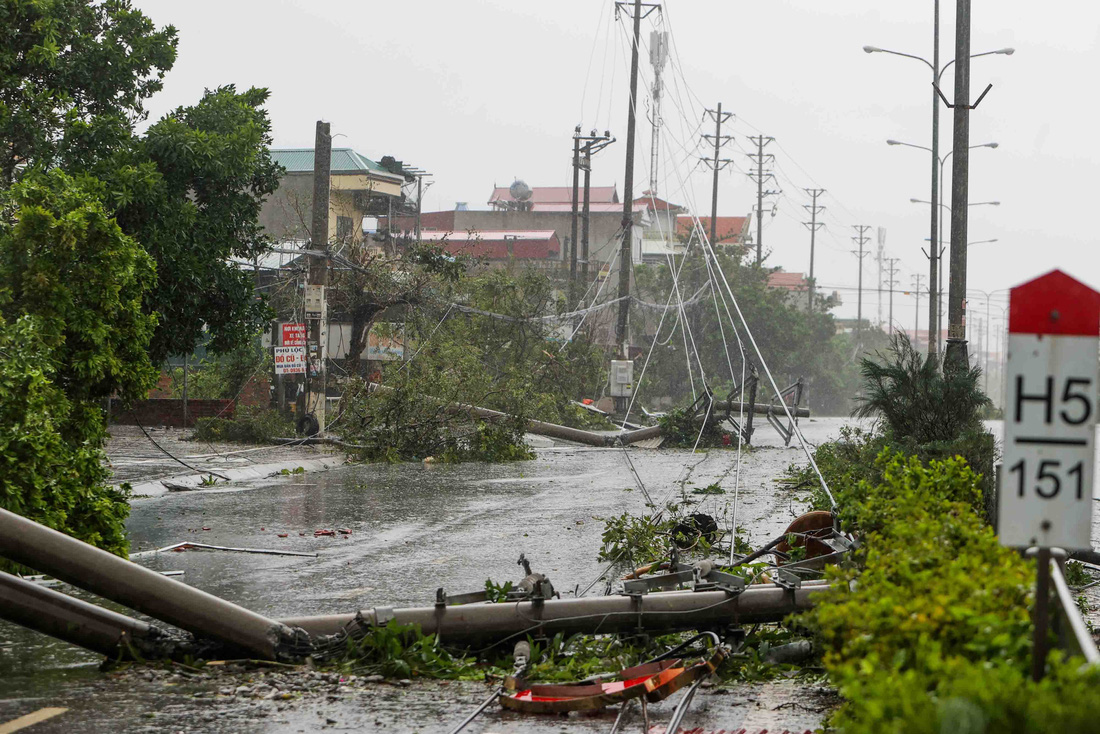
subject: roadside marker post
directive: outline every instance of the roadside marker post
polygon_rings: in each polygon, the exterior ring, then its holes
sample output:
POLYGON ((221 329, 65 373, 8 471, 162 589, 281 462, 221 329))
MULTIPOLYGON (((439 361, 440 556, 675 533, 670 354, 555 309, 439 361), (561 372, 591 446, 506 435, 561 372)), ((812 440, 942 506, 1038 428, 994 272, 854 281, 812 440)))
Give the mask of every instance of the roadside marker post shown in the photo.
POLYGON ((1035 550, 1038 562, 1032 676, 1037 681, 1043 676, 1048 646, 1050 567, 1051 549, 1077 550, 1090 549, 1097 412, 1098 360, 1100 353, 1100 293, 1057 269, 1010 290, 1003 467, 998 495, 998 533, 1002 546, 1035 550))

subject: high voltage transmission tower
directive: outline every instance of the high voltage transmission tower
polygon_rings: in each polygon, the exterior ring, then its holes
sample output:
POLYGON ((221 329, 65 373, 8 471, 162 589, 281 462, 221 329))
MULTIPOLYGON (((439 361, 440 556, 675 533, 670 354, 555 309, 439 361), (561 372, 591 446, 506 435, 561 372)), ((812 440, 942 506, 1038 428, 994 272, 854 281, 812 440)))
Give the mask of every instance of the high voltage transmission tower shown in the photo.
POLYGON ((863 323, 862 319, 863 271, 863 260, 866 255, 871 254, 863 248, 872 239, 866 234, 872 227, 867 225, 852 225, 858 234, 852 238, 858 245, 858 251, 854 250, 851 252, 858 257, 857 314, 857 344, 862 348, 862 327, 863 323))
POLYGON ((826 208, 817 203, 819 197, 825 193, 825 189, 813 188, 804 189, 811 198, 811 204, 803 205, 809 212, 811 216, 811 222, 802 222, 810 231, 809 293, 808 310, 812 314, 813 308, 816 284, 814 278, 816 232, 826 224, 817 220, 817 215, 826 208))
POLYGON ((765 183, 769 180, 775 180, 773 172, 765 169, 766 165, 774 160, 774 154, 765 154, 764 150, 769 143, 773 142, 774 138, 761 135, 755 137, 751 136, 748 138, 756 144, 757 152, 748 154, 749 158, 755 163, 756 170, 747 174, 757 185, 757 203, 755 208, 757 221, 756 250, 756 264, 760 265, 762 258, 763 202, 765 197, 780 194, 780 190, 764 190, 765 183))
POLYGON ((716 126, 714 135, 702 134, 702 138, 713 141, 714 149, 712 160, 707 158, 702 159, 713 171, 712 200, 710 228, 709 234, 711 246, 716 246, 717 242, 716 232, 719 172, 727 166, 734 162, 730 159, 720 159, 721 148, 732 139, 732 136, 721 134, 722 124, 733 116, 732 113, 722 111, 722 105, 720 101, 716 110, 705 110, 705 114, 715 121, 716 126))

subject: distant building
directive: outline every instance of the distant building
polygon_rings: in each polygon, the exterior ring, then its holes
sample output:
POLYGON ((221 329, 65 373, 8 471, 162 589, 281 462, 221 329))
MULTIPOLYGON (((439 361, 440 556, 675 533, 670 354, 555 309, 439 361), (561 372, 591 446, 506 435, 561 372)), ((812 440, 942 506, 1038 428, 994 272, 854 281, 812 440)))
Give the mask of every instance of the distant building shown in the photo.
MULTIPOLYGON (((364 236, 364 217, 388 216, 393 211, 401 211, 406 200, 402 188, 411 179, 402 173, 402 164, 388 157, 378 163, 349 148, 334 148, 331 152, 331 175, 329 237, 341 241, 360 241, 364 236)), ((271 149, 272 159, 286 169, 278 190, 263 204, 259 219, 261 225, 269 235, 277 240, 309 240, 312 217, 314 150, 310 148, 284 149, 271 149)), ((375 228, 372 222, 366 229, 375 228)))
MULTIPOLYGON (((518 182, 509 188, 495 187, 488 202, 491 209, 478 211, 459 209, 421 213, 421 232, 429 230, 465 236, 469 232, 477 233, 483 240, 498 238, 502 232, 539 232, 553 230, 558 244, 555 259, 566 267, 570 261, 572 229, 572 187, 525 187, 517 190, 528 195, 521 200, 515 198, 510 189, 523 182, 518 182)), ((621 245, 623 208, 614 186, 602 187, 590 187, 589 254, 589 277, 595 277, 602 265, 615 258, 621 245)), ((634 218, 633 245, 635 263, 641 260, 641 237, 646 208, 643 203, 635 203, 632 207, 634 218)), ((403 215, 392 218, 390 225, 379 225, 383 230, 388 226, 394 234, 413 233, 416 226, 416 216, 403 215)), ((583 235, 583 220, 578 216, 578 241, 583 235)), ((578 243, 578 261, 582 261, 582 249, 578 243)))
MULTIPOLYGON (((769 274, 767 282, 768 287, 787 291, 789 303, 802 311, 809 311, 809 282, 803 273, 792 273, 780 271, 776 271, 769 274)), ((834 305, 840 305, 842 302, 837 291, 826 293, 819 288, 815 292, 815 300, 828 299, 832 301, 834 305)))
POLYGON ((555 266, 559 265, 561 245, 554 230, 523 231, 519 230, 494 230, 482 232, 460 232, 429 230, 421 230, 421 241, 442 245, 446 251, 452 254, 462 254, 494 261, 516 260, 548 262, 555 266))
MULTIPOLYGON (((713 244, 723 246, 746 244, 749 238, 749 229, 752 215, 744 216, 719 216, 715 218, 715 234, 716 240, 713 244)), ((690 235, 696 228, 695 218, 690 216, 679 216, 677 219, 680 235, 690 235)), ((698 225, 709 237, 711 217, 701 215, 698 219, 698 225)))
MULTIPOLYGON (((518 181, 510 187, 495 187, 488 203, 493 210, 503 211, 572 212, 572 187, 529 187, 518 181), (530 194, 522 199, 517 199, 513 193, 518 184, 523 186, 521 190, 530 194)), ((592 212, 622 212, 622 207, 615 187, 589 187, 589 207, 592 212)), ((583 189, 578 189, 578 211, 583 206, 583 189)))

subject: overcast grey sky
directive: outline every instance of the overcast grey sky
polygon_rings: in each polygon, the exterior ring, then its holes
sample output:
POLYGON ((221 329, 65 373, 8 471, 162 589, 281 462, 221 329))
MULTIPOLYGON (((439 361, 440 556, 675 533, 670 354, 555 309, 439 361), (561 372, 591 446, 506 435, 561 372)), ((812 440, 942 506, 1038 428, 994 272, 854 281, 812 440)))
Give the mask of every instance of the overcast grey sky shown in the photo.
MULTIPOLYGON (((312 146, 315 119, 329 120, 338 146, 348 145, 377 160, 386 153, 435 173, 435 183, 425 198, 425 208, 450 209, 459 200, 482 209, 494 184, 506 185, 518 176, 532 185, 569 185, 572 127, 609 129, 621 140, 599 155, 592 183, 623 185, 629 53, 627 19, 614 20, 612 0, 432 0, 396 2, 337 0, 210 1, 136 0, 157 25, 175 24, 180 32, 179 61, 151 106, 153 117, 198 99, 204 88, 229 83, 269 87, 275 146, 312 146)), ((783 194, 763 236, 771 264, 806 272, 810 255, 803 187, 825 187, 826 228, 818 237, 817 277, 824 288, 857 284, 851 224, 886 227, 888 256, 901 258, 900 288, 909 290, 913 273, 928 271, 921 249, 928 234, 928 209, 908 200, 929 197, 929 154, 884 144, 887 138, 930 144, 930 71, 917 61, 861 51, 865 44, 931 57, 933 3, 868 0, 666 0, 663 22, 673 39, 674 53, 666 71, 660 195, 708 215, 710 174, 696 164, 702 109, 720 102, 737 116, 728 126, 737 139, 725 151, 738 167, 721 178, 719 214, 745 215, 755 201, 755 186, 746 178, 748 135, 772 135, 783 194)), ((972 71, 973 97, 992 81, 994 88, 971 118, 971 143, 999 142, 1000 148, 972 151, 970 201, 1000 200, 1002 204, 971 209, 970 240, 1000 239, 970 248, 970 286, 987 292, 1008 287, 1055 266, 1098 286, 1095 211, 1098 207, 1097 97, 1095 75, 1100 68, 1100 3, 1041 4, 1019 0, 973 0, 973 53, 1012 46, 1017 54, 975 59, 972 71)), ((650 129, 640 121, 635 181, 647 182, 650 129)), ((953 2, 944 1, 941 55, 945 62, 954 56, 953 2)), ((912 329, 914 298, 895 294, 895 319, 912 329)), ((941 147, 950 150, 951 112, 941 111, 941 147)), ((855 315, 855 293, 847 290, 841 315, 855 315)), ((876 313, 874 292, 865 297, 864 315, 876 313)), ((869 260, 864 285, 874 287, 876 275, 869 260)), ((652 76, 643 54, 643 89, 652 76)), ((645 38, 658 15, 642 23, 645 38)))

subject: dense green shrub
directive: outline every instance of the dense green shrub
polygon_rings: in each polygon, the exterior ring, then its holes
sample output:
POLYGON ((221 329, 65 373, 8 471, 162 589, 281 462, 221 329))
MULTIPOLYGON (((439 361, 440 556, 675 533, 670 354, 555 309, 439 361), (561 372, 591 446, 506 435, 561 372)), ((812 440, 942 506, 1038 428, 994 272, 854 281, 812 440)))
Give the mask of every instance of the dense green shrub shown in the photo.
POLYGON ((1094 731, 1100 696, 1095 689, 1100 673, 1079 671, 1080 661, 1051 660, 1049 679, 1036 685, 1028 677, 1031 643, 1030 609, 1035 565, 1001 545, 984 521, 980 477, 959 458, 930 462, 884 451, 875 462, 880 481, 863 480, 837 494, 842 523, 862 539, 858 568, 832 571, 836 586, 823 594, 815 608, 797 619, 816 634, 829 676, 847 701, 830 722, 846 734, 898 733, 1094 731))
POLYGON ((104 438, 103 419, 96 406, 70 400, 54 382, 56 367, 49 348, 43 344, 35 319, 26 316, 10 324, 0 318, 0 507, 122 556, 129 550, 123 527, 129 511, 127 490, 108 487, 109 474, 101 447, 104 438), (63 433, 79 433, 85 440, 78 442, 66 440, 63 433))
POLYGON ((152 260, 133 239, 125 235, 100 201, 101 185, 86 179, 74 179, 55 169, 47 173, 28 172, 19 183, 0 193, 0 506, 118 554, 127 552, 124 523, 129 511, 125 492, 110 488, 102 447, 107 436, 100 401, 113 395, 122 402, 142 396, 156 378, 147 353, 157 318, 142 312, 142 298, 156 279, 152 260))
POLYGON ((275 438, 291 437, 295 435, 295 426, 291 420, 277 411, 253 407, 246 407, 239 410, 233 419, 214 417, 196 419, 192 440, 211 442, 269 443, 275 438))

